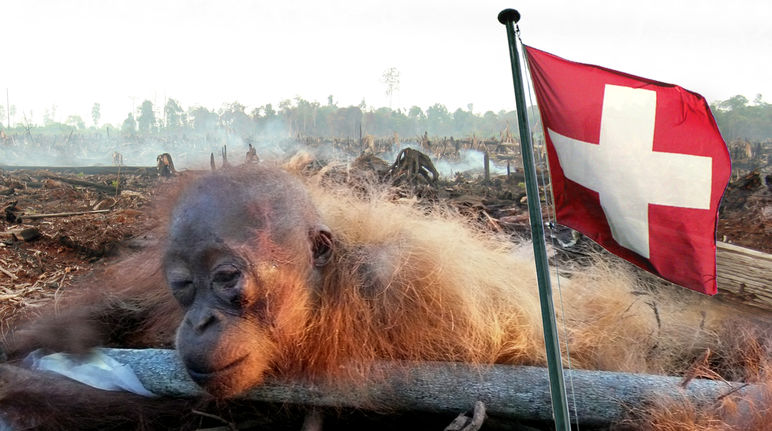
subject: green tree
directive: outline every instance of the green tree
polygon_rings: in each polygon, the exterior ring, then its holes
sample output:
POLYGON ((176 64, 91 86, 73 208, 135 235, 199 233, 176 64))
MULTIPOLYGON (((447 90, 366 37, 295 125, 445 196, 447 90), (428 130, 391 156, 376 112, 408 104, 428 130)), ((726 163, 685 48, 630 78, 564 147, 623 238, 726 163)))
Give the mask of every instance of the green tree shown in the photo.
POLYGON ((85 129, 85 123, 82 118, 78 115, 70 115, 64 123, 68 125, 78 129, 85 129))
POLYGON ((761 95, 756 96, 752 105, 748 103, 748 99, 740 94, 725 100, 712 103, 711 108, 722 135, 726 141, 741 139, 761 141, 772 138, 772 105, 763 101, 761 95))
POLYGON ((171 98, 169 98, 164 108, 165 126, 168 129, 174 130, 178 129, 182 127, 184 123, 184 112, 177 101, 171 98))
POLYGON ((137 123, 132 113, 129 113, 127 117, 123 122, 121 129, 121 133, 125 136, 134 135, 137 129, 137 123))
POLYGON ((296 124, 297 126, 297 113, 295 107, 291 99, 284 99, 279 102, 279 110, 278 114, 282 119, 289 130, 289 135, 295 135, 297 132, 296 124))
POLYGON ((332 131, 335 136, 348 137, 358 137, 363 118, 363 111, 357 106, 349 106, 351 107, 341 108, 336 111, 334 120, 332 122, 334 126, 332 131))
POLYGON ((188 117, 189 117, 194 129, 199 132, 203 132, 213 130, 217 125, 218 121, 218 117, 216 113, 210 111, 204 107, 198 106, 190 109, 188 117))
POLYGON ((153 104, 149 100, 145 100, 142 104, 139 109, 139 115, 137 118, 137 128, 140 133, 148 133, 154 130, 156 126, 157 121, 153 109, 153 104))
POLYGON ((319 106, 319 102, 310 102, 296 96, 295 103, 295 113, 296 127, 297 131, 304 135, 313 135, 316 127, 316 117, 319 106))
POLYGON ((426 116, 423 110, 418 106, 413 105, 408 112, 408 119, 412 122, 413 130, 409 135, 423 134, 424 131, 426 131, 426 116))
POLYGON ((425 119, 426 117, 424 111, 418 106, 413 105, 409 110, 408 113, 408 117, 412 119, 425 119))
POLYGON ((737 95, 719 103, 719 107, 722 109, 725 109, 733 111, 738 111, 745 107, 748 103, 748 99, 741 95, 737 95))
POLYGON ((220 123, 230 131, 242 135, 251 135, 254 131, 254 124, 251 118, 245 113, 246 107, 235 100, 234 102, 224 106, 220 114, 220 123))
POLYGON ((497 115, 492 111, 486 111, 483 116, 479 122, 479 128, 481 136, 486 137, 494 137, 498 134, 499 126, 500 121, 497 115))
POLYGON ((465 111, 459 108, 453 114, 453 126, 452 124, 453 135, 457 137, 463 137, 474 133, 474 118, 473 114, 469 111, 465 111))
POLYGON ((264 113, 265 118, 271 118, 276 116, 276 111, 273 109, 272 104, 266 104, 263 111, 264 113))
POLYGON ((426 113, 428 124, 428 131, 430 135, 441 136, 447 136, 452 135, 452 131, 450 129, 451 117, 449 112, 445 106, 439 103, 436 103, 427 109, 426 113))
POLYGON ((93 122, 94 127, 98 127, 98 124, 101 117, 101 105, 98 103, 94 103, 92 107, 91 114, 91 115, 93 122))

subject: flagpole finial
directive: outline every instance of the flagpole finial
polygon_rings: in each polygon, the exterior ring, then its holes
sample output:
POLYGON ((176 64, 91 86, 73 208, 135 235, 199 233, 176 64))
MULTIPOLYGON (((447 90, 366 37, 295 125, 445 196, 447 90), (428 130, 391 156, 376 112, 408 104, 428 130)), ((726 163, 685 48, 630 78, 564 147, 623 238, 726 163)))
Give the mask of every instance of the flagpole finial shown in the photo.
POLYGON ((514 9, 509 8, 501 11, 498 15, 498 21, 502 24, 507 24, 507 22, 517 23, 521 17, 520 13, 514 9))

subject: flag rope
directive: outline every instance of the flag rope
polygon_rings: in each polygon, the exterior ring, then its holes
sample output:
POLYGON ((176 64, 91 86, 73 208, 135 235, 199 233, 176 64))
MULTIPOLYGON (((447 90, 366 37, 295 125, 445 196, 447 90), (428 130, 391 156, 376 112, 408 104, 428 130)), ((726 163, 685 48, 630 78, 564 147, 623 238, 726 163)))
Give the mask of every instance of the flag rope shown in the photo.
MULTIPOLYGON (((556 252, 554 260, 555 274, 561 313, 561 323, 563 327, 565 349, 569 383, 576 427, 577 431, 580 430, 578 411, 569 344, 568 341, 568 330, 566 320, 566 316, 560 281, 560 275, 559 260, 556 252)), ((548 155, 546 151, 541 154, 535 155, 544 167, 541 173, 541 180, 545 203, 547 207, 546 214, 549 228, 552 230, 557 222, 551 181, 548 185, 545 175, 545 170, 549 171, 548 155)), ((533 93, 532 89, 530 67, 526 57, 524 46, 520 34, 519 26, 515 25, 515 34, 521 46, 520 54, 525 67, 525 73, 526 77, 525 81, 531 113, 531 117, 536 125, 536 117, 534 113, 533 93)), ((557 250, 554 235, 550 235, 550 240, 553 250, 557 250)), ((529 132, 531 136, 531 141, 534 142, 533 127, 529 127, 529 132)))

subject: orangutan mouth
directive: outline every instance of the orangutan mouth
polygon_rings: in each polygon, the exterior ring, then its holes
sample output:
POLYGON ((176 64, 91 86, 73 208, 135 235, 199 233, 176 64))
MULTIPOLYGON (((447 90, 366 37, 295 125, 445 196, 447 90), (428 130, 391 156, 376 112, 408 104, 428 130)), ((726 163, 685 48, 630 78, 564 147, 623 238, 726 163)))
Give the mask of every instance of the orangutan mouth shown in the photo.
POLYGON ((188 373, 193 380, 199 383, 207 381, 220 374, 226 373, 232 369, 237 367, 249 357, 249 353, 239 358, 222 367, 216 368, 195 368, 186 366, 188 373))

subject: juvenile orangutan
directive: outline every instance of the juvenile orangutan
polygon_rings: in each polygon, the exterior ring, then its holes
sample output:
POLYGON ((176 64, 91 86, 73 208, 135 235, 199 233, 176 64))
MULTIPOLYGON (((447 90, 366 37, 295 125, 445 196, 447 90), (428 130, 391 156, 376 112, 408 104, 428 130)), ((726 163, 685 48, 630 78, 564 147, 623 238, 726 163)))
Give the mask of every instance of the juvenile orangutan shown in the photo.
MULTIPOLYGON (((83 352, 93 346, 154 347, 175 346, 191 378, 216 399, 231 399, 269 377, 346 385, 366 385, 373 377, 368 366, 377 360, 421 360, 544 365, 544 357, 535 276, 531 259, 510 241, 492 236, 447 210, 430 213, 374 196, 356 198, 349 192, 309 187, 285 171, 253 165, 181 181, 160 244, 116 262, 83 289, 20 327, 5 341, 4 350, 13 361, 33 350, 83 352)), ((681 373, 708 347, 721 342, 717 331, 725 315, 709 309, 707 300, 682 311, 683 302, 669 297, 666 302, 641 286, 631 274, 599 263, 592 269, 577 270, 561 283, 564 304, 571 304, 559 318, 567 324, 565 335, 574 367, 638 372, 681 373)), ((111 409, 120 420, 95 424, 140 424, 152 428, 156 418, 188 414, 190 403, 177 400, 144 400, 130 394, 107 393, 5 364, 0 367, 0 413, 17 426, 64 428, 75 409, 97 417, 111 409)))

